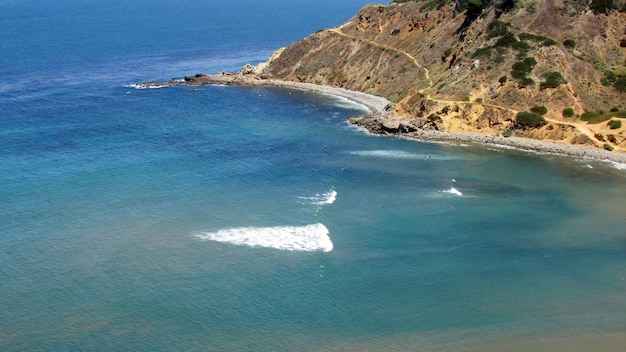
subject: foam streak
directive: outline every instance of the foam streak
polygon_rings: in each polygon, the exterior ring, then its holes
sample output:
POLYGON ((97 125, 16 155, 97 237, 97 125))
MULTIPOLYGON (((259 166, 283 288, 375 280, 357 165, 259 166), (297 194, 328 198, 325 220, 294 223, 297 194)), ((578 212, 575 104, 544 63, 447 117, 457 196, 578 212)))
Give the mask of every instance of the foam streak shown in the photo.
POLYGON ((239 228, 223 229, 216 232, 206 233, 198 233, 194 236, 201 240, 215 241, 245 246, 271 248, 290 251, 317 251, 330 252, 333 248, 333 244, 328 235, 329 231, 322 223, 296 227, 289 226, 271 227, 243 227, 239 228))

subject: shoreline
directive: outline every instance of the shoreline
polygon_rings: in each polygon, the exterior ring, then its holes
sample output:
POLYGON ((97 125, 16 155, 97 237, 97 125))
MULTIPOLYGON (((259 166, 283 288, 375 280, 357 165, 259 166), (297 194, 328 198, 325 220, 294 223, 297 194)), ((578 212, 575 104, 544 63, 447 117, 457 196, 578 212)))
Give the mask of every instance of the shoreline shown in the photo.
MULTIPOLYGON (((537 140, 517 137, 505 137, 497 135, 488 135, 477 133, 453 133, 430 130, 421 130, 403 133, 377 133, 364 126, 359 125, 374 134, 390 136, 427 142, 436 141, 477 144, 499 148, 512 148, 524 151, 577 157, 599 161, 608 161, 626 165, 626 153, 615 152, 583 146, 560 143, 556 141, 537 140)), ((306 83, 266 79, 259 79, 251 75, 236 74, 223 72, 218 74, 200 74, 180 80, 174 80, 163 83, 145 83, 136 85, 141 88, 151 88, 163 86, 182 85, 194 86, 205 85, 267 86, 291 89, 344 98, 368 108, 372 112, 370 116, 361 117, 359 120, 366 118, 375 119, 376 123, 383 124, 384 120, 393 117, 392 109, 393 105, 388 99, 362 92, 348 90, 343 88, 306 83)))

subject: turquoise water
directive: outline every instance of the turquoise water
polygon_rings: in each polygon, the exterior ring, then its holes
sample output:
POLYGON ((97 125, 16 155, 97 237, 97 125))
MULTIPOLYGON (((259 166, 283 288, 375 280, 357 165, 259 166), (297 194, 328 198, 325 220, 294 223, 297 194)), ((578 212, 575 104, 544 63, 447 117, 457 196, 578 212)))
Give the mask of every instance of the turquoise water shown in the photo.
MULTIPOLYGON (((349 117, 363 115, 363 108, 339 99, 281 89, 223 87, 135 89, 127 85, 147 79, 168 79, 198 72, 217 72, 264 60, 270 52, 321 28, 337 25, 352 16, 365 2, 280 2, 224 4, 153 2, 27 2, 0 2, 0 27, 2 38, 0 89, 0 349, 7 351, 108 350, 162 351, 181 350, 223 351, 412 350, 484 350, 494 340, 519 351, 534 341, 555 341, 556 347, 582 335, 595 341, 624 334, 626 323, 626 211, 624 205, 626 175, 620 165, 476 146, 427 143, 371 136, 345 123, 349 117)), ((612 350, 585 345, 581 350, 612 350)))

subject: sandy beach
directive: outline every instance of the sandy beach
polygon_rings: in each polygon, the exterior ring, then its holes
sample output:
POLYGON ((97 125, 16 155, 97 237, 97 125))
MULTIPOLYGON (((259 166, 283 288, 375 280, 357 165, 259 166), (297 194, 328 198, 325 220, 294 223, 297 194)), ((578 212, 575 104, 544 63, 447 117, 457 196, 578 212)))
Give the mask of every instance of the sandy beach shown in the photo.
MULTIPOLYGON (((531 152, 562 155, 599 160, 610 161, 624 165, 626 170, 626 153, 614 152, 583 146, 560 143, 553 141, 537 140, 514 137, 505 137, 497 135, 488 135, 476 133, 449 133, 437 131, 420 130, 414 132, 388 135, 403 138, 408 138, 423 141, 442 141, 456 143, 468 143, 493 146, 493 147, 512 148, 531 152)), ((344 98, 365 106, 369 109, 372 115, 380 121, 394 117, 390 108, 393 104, 387 99, 369 94, 335 87, 304 83, 266 79, 258 79, 251 75, 247 75, 227 73, 217 74, 199 74, 193 77, 186 77, 185 80, 167 82, 166 85, 176 85, 181 84, 192 85, 225 85, 248 86, 262 85, 293 89, 344 98)), ((165 84, 163 83, 144 83, 140 85, 147 88, 165 84)))

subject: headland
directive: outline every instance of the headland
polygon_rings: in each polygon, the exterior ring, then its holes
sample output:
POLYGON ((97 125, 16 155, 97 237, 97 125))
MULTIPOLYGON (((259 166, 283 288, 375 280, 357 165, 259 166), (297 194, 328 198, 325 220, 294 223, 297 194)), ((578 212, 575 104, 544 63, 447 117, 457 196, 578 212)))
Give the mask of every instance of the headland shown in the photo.
POLYGON ((344 98, 369 108, 370 114, 359 119, 353 118, 350 122, 365 129, 373 134, 384 135, 413 139, 426 142, 437 141, 456 143, 465 143, 509 148, 538 153, 565 155, 581 158, 610 161, 626 165, 626 153, 612 152, 587 146, 577 145, 515 137, 504 137, 500 135, 459 132, 444 132, 430 129, 412 130, 403 124, 404 118, 396 115, 394 111, 394 104, 385 98, 365 93, 332 86, 272 79, 263 79, 252 73, 248 64, 239 72, 235 73, 223 72, 215 74, 203 74, 162 82, 148 82, 135 84, 139 88, 147 88, 182 85, 193 86, 213 85, 234 86, 266 86, 291 89, 344 98))

